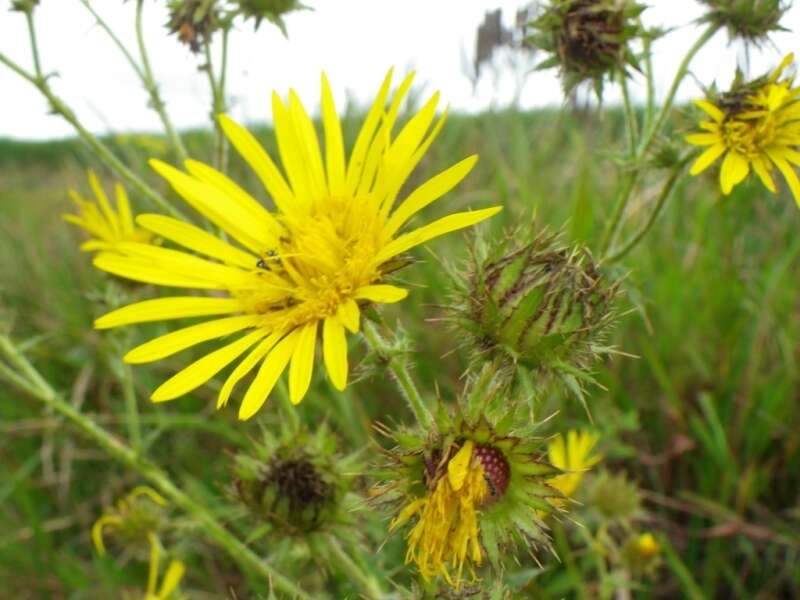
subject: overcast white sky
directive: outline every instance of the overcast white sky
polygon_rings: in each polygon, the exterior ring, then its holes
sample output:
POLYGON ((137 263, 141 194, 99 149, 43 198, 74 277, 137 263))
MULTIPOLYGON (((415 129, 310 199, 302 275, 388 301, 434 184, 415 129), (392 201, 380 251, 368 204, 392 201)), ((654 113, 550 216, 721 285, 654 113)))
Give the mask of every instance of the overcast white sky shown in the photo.
MULTIPOLYGON (((554 71, 530 74, 520 92, 517 79, 507 69, 500 79, 487 72, 475 90, 464 71, 473 58, 475 32, 486 11, 502 7, 505 21, 510 23, 521 0, 306 0, 314 10, 288 16, 289 41, 267 23, 255 34, 250 26, 241 26, 232 38, 229 83, 233 116, 248 121, 268 119, 269 91, 296 88, 309 107, 317 108, 320 71, 327 71, 341 107, 347 94, 364 103, 369 100, 389 66, 417 70, 419 83, 442 92, 444 98, 455 110, 474 111, 507 104, 519 93, 519 103, 525 107, 561 104, 562 96, 554 71)), ((41 0, 37 21, 44 70, 59 73, 52 85, 94 132, 159 130, 157 116, 146 107, 146 95, 126 62, 78 0, 41 0)), ((209 110, 209 93, 204 75, 196 70, 201 61, 165 33, 166 0, 149 0, 146 7, 146 34, 154 67, 171 115, 180 128, 206 124, 209 110)), ((39 139, 68 136, 73 133, 69 125, 47 113, 47 106, 33 87, 0 65, 0 136, 39 139)), ((662 95, 682 55, 698 34, 693 22, 704 10, 695 0, 650 0, 645 22, 678 29, 656 45, 655 67, 662 95)), ((728 45, 726 36, 719 33, 693 65, 693 73, 706 83, 715 78, 723 84, 730 80, 737 62, 745 59, 741 47, 728 45)), ((23 16, 8 12, 10 0, 0 0, 0 51, 26 66, 31 65, 23 16)), ((783 53, 799 50, 800 4, 791 9, 783 25, 792 31, 774 36, 777 46, 751 55, 751 68, 755 73, 775 66, 783 53)), ((134 2, 118 0, 93 0, 93 4, 123 40, 133 43, 134 2)), ((695 83, 688 81, 679 94, 684 99, 698 93, 695 83)))

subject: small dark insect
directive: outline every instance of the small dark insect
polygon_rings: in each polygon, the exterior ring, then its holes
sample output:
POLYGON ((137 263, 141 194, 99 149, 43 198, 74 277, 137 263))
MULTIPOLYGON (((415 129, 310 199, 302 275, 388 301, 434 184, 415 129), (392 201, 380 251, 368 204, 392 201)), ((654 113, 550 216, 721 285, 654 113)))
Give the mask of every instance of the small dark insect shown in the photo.
POLYGON ((260 258, 256 264, 257 268, 268 270, 271 270, 269 265, 266 261, 274 262, 279 260, 278 254, 276 250, 271 249, 266 252, 266 256, 267 260, 260 258))
POLYGON ((490 495, 494 498, 499 497, 499 492, 496 485, 492 479, 486 474, 484 474, 484 478, 490 490, 490 495))

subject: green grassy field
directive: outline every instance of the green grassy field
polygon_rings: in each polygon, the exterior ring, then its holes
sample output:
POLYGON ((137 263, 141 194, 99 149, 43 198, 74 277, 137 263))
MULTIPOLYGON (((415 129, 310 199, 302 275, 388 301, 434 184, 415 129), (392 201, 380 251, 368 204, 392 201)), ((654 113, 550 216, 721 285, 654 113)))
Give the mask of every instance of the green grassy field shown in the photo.
MULTIPOLYGON (((800 321, 800 212, 786 192, 774 197, 752 182, 723 199, 711 175, 682 182, 648 238, 608 273, 624 279, 613 343, 621 352, 597 367, 598 386, 588 388, 588 409, 601 438, 604 468, 637 483, 643 497, 637 528, 655 533, 662 547, 659 566, 637 580, 634 596, 662 598, 788 598, 800 595, 800 321)), ((112 301, 108 281, 77 248, 78 234, 60 218, 69 207, 66 188, 84 188, 88 155, 78 142, 27 144, 0 141, 0 325, 20 341, 37 368, 75 404, 124 438, 126 415, 111 356, 161 330, 159 325, 110 334, 92 331, 92 320, 112 301)), ((91 546, 90 527, 106 506, 143 481, 120 467, 62 420, 8 385, 0 388, 0 598, 115 598, 143 587, 147 566, 129 554, 98 557, 91 546)), ((563 230, 566 238, 596 248, 619 181, 611 149, 621 136, 617 115, 505 111, 452 118, 414 177, 430 176, 472 152, 480 153, 480 163, 464 183, 427 214, 442 215, 464 205, 505 205, 488 236, 524 222, 563 230)), ((187 354, 134 370, 146 450, 184 489, 245 537, 259 525, 230 509, 231 454, 261 427, 277 427, 282 415, 276 403, 247 424, 236 421, 235 408, 214 412, 215 384, 166 405, 152 406, 145 398, 165 376, 188 362, 187 354)), ((430 320, 440 316, 448 295, 439 261, 458 264, 466 259, 469 236, 455 233, 414 254, 421 261, 399 275, 415 287, 409 300, 390 312, 416 344, 415 373, 428 394, 454 397, 467 359, 456 331, 430 337, 430 320)), ((609 598, 619 586, 579 527, 555 523, 552 534, 559 558, 543 553, 534 560, 523 553, 510 581, 523 598, 609 598)), ((319 375, 298 412, 309 425, 326 420, 348 449, 369 447, 363 435, 372 420, 409 420, 404 403, 384 376, 354 382, 341 397, 319 375)), ((226 555, 189 530, 175 542, 188 564, 183 590, 190 598, 268 598, 269 583, 248 581, 226 555)), ((358 593, 346 576, 326 577, 304 540, 269 538, 253 543, 278 569, 324 598, 358 598, 358 593)), ((386 539, 387 516, 373 512, 359 534, 363 552, 355 558, 368 572, 389 573, 399 584, 410 585, 410 571, 402 566, 404 546, 400 535, 386 539)), ((578 400, 560 394, 543 400, 539 414, 555 412, 551 431, 590 427, 589 417, 578 400)), ((146 171, 145 157, 159 148, 159 140, 134 136, 118 141, 118 150, 134 168, 146 171)), ((655 172, 633 200, 623 232, 637 230, 653 201, 660 175, 655 172)), ((189 153, 205 159, 210 140, 201 132, 188 136, 189 153)), ((232 166, 250 191, 258 186, 236 159, 232 166)), ((353 362, 364 353, 360 343, 352 342, 353 362)), ((272 134, 262 129, 257 136, 270 148, 272 134)), ((371 482, 364 476, 356 484, 362 493, 371 482)), ((153 210, 134 195, 139 210, 153 210)))

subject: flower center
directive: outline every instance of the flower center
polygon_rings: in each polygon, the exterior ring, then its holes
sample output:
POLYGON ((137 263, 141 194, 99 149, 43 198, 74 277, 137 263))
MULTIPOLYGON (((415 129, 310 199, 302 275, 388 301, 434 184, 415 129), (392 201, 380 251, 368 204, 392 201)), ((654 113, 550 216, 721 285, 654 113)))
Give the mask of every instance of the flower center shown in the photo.
POLYGON ((764 155, 764 149, 773 143, 777 134, 777 129, 774 115, 769 111, 765 111, 765 115, 752 118, 745 118, 735 115, 726 118, 722 125, 722 133, 726 147, 734 150, 749 160, 764 155))

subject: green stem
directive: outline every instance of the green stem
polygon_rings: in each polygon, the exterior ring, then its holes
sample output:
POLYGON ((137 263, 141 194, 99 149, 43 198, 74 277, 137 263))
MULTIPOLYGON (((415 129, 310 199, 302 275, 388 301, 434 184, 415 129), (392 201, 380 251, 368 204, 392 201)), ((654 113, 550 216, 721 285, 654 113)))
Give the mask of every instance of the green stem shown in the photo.
MULTIPOLYGON (((218 92, 217 96, 219 104, 217 108, 217 114, 227 112, 226 97, 227 71, 228 61, 228 45, 229 41, 230 25, 223 28, 222 37, 222 54, 220 72, 220 77, 218 83, 218 92)), ((219 148, 219 154, 217 158, 219 164, 219 168, 224 174, 227 170, 229 144, 223 134, 219 148)))
POLYGON ((33 84, 49 102, 52 110, 66 120, 76 131, 82 140, 94 151, 98 158, 131 186, 135 190, 147 198, 161 209, 178 218, 185 218, 182 213, 168 202, 163 197, 129 169, 96 137, 82 125, 75 114, 52 90, 47 82, 47 78, 30 74, 0 52, 0 62, 24 79, 33 84))
POLYGON ((618 261, 630 252, 648 233, 657 219, 671 194, 672 191, 682 172, 686 162, 681 162, 674 170, 663 186, 653 210, 644 226, 627 242, 622 247, 622 248, 611 254, 605 259, 609 264, 618 261))
MULTIPOLYGON (((220 171, 223 166, 222 164, 225 153, 225 138, 221 127, 217 120, 217 116, 221 113, 225 112, 225 106, 224 99, 221 95, 220 85, 216 77, 213 65, 210 44, 207 39, 204 44, 204 48, 206 63, 205 69, 208 77, 210 90, 212 94, 212 98, 211 119, 214 124, 215 132, 214 166, 220 171)), ((223 45, 227 46, 227 36, 223 45)), ((223 47, 225 57, 228 52, 223 47)))
POLYGON ((644 39, 643 44, 643 50, 645 65, 646 89, 646 104, 644 121, 642 129, 646 131, 651 127, 655 109, 655 84, 651 50, 652 46, 652 41, 648 34, 644 39))
POLYGON ((34 66, 34 72, 37 78, 43 78, 39 53, 33 18, 33 11, 30 10, 25 12, 30 43, 34 66))
POLYGON ((430 429, 434 422, 433 415, 420 394, 410 374, 404 361, 392 355, 390 345, 381 336, 373 324, 367 321, 363 325, 363 334, 368 344, 385 362, 388 368, 392 373, 397 384, 407 401, 411 410, 419 424, 426 429, 430 429))
POLYGON ((347 554, 333 535, 328 535, 326 539, 328 551, 328 558, 348 577, 354 585, 358 587, 365 598, 374 599, 379 599, 385 597, 386 595, 375 578, 367 575, 363 571, 347 554))
POLYGON ((128 364, 121 360, 119 361, 120 377, 125 402, 126 412, 126 424, 128 429, 129 439, 134 451, 139 455, 142 450, 142 438, 137 399, 134 385, 132 369, 128 364))
POLYGON ((142 22, 143 0, 137 0, 136 13, 136 34, 142 65, 141 79, 149 94, 152 107, 158 113, 171 144, 180 162, 185 161, 188 157, 187 151, 168 114, 165 103, 161 97, 150 63, 144 40, 142 22))
POLYGON ((650 128, 644 131, 635 154, 632 158, 631 171, 626 178, 613 210, 612 215, 605 230, 600 246, 600 255, 605 256, 616 238, 627 206, 640 176, 641 164, 655 137, 661 130, 671 110, 678 88, 685 77, 692 60, 699 50, 711 39, 718 29, 718 25, 710 25, 690 48, 680 64, 664 103, 650 128))
POLYGON ((624 111, 626 122, 626 129, 628 134, 629 154, 632 157, 636 151, 636 143, 638 136, 638 126, 636 116, 630 98, 627 78, 625 72, 620 72, 619 77, 623 100, 624 111))
MULTIPOLYGON (((110 456, 135 471, 152 484, 175 505, 191 516, 208 537, 220 546, 247 571, 268 580, 275 588, 293 597, 311 600, 310 596, 289 579, 276 571, 222 525, 200 504, 187 495, 173 483, 169 476, 153 463, 145 459, 65 401, 59 395, 40 375, 33 381, 20 382, 20 376, 15 374, 10 380, 32 396, 67 419, 78 429, 90 438, 110 456)), ((14 367, 25 373, 36 371, 7 336, 0 334, 0 350, 14 367)), ((8 369, 1 365, 0 373, 7 375, 8 369)))

